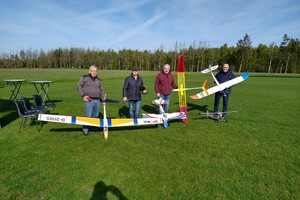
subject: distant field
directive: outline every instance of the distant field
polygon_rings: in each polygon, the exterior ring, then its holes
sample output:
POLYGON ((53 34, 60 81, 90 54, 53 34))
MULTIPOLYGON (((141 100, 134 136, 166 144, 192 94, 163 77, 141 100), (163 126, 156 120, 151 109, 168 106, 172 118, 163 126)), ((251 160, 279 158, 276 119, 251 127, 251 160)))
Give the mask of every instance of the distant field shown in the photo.
MULTIPOLYGON (((110 128, 108 141, 104 141, 102 132, 92 132, 87 138, 82 135, 81 126, 53 123, 44 123, 39 133, 34 123, 27 122, 26 127, 18 134, 18 130, 21 120, 18 116, 14 104, 6 104, 10 91, 3 79, 27 79, 26 83, 21 86, 21 95, 30 98, 35 92, 34 86, 27 81, 33 80, 52 80, 49 90, 49 95, 57 105, 54 111, 50 108, 50 113, 65 115, 84 116, 84 105, 77 91, 77 83, 82 75, 87 73, 87 70, 76 70, 58 69, 54 70, 24 69, 18 70, 0 69, 0 120, 2 128, 0 132, 0 199, 106 199, 164 199, 300 199, 300 116, 300 79, 300 75, 258 74, 251 74, 249 79, 234 87, 229 102, 229 110, 238 112, 228 115, 228 123, 217 123, 198 114, 213 109, 213 95, 197 101, 187 97, 189 123, 171 122, 169 128, 151 126, 119 128, 110 128)), ((102 80, 107 94, 107 98, 121 100, 124 79, 131 71, 99 71, 99 76, 102 80)), ((151 104, 151 100, 156 98, 153 88, 156 72, 139 71, 149 93, 142 98, 141 113, 156 113, 156 108, 151 104)), ((186 73, 186 87, 200 87, 206 78, 209 80, 208 87, 213 86, 213 81, 209 74, 193 73, 186 73)), ((127 117, 128 113, 128 103, 107 104, 107 115, 111 118, 127 117)), ((169 111, 178 111, 178 94, 173 93, 169 111)), ((201 90, 187 91, 188 96, 193 95, 201 90)))

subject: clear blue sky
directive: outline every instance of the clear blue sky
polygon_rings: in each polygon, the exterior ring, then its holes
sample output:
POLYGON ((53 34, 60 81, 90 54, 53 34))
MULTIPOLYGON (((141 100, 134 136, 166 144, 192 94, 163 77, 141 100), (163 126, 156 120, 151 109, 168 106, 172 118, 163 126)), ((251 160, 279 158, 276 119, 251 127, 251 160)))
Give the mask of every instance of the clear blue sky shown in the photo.
POLYGON ((196 46, 200 43, 209 47, 219 47, 225 43, 231 46, 236 46, 237 41, 247 33, 251 39, 254 47, 261 43, 267 45, 274 41, 279 46, 283 36, 286 32, 291 38, 300 38, 300 0, 181 0, 2 0, 0 8, 0 52, 12 53, 30 49, 37 50, 41 49, 46 50, 60 48, 80 47, 105 50, 111 48, 117 51, 124 48, 129 49, 148 50, 152 51, 163 46, 164 51, 173 50, 176 42, 190 46, 195 42, 196 46))

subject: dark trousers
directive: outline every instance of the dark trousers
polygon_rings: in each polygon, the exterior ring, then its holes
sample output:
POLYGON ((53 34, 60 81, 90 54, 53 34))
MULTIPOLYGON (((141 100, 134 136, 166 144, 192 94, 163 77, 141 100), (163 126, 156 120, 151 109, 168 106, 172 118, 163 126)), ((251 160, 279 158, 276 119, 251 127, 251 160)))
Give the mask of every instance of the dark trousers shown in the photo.
MULTIPOLYGON (((214 113, 217 113, 218 111, 218 109, 221 97, 223 96, 223 105, 222 112, 227 112, 227 108, 228 104, 229 96, 230 93, 226 93, 226 97, 225 95, 222 94, 224 93, 218 92, 216 94, 215 92, 214 108, 214 113)), ((223 113, 222 116, 224 117, 226 114, 227 113, 223 113)))

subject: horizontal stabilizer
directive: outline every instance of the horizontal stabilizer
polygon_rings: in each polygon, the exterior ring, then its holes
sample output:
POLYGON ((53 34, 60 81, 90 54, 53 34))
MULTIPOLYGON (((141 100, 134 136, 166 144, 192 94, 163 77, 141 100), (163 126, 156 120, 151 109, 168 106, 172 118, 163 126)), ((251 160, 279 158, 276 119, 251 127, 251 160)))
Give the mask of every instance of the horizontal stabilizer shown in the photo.
POLYGON ((168 102, 160 98, 159 99, 153 100, 152 99, 152 104, 157 105, 169 104, 168 103, 168 102))
POLYGON ((218 68, 218 65, 214 65, 216 66, 213 66, 201 71, 201 73, 208 73, 212 71, 213 71, 218 68))

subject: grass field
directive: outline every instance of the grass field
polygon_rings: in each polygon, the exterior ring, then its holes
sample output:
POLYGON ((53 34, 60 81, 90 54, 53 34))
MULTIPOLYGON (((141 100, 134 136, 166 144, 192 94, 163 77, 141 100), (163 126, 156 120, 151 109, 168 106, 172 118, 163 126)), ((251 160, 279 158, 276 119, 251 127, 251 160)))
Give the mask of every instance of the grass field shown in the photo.
MULTIPOLYGON (((49 95, 55 102, 57 106, 54 111, 50 108, 50 113, 65 115, 84 116, 84 105, 76 89, 80 76, 87 73, 87 70, 32 70, 28 69, 16 70, 0 69, 0 101, 1 105, 0 156, 0 199, 147 199, 300 199, 300 89, 300 75, 272 76, 265 74, 251 74, 249 79, 233 88, 229 102, 229 110, 238 112, 228 115, 228 123, 217 123, 198 114, 213 109, 213 95, 197 101, 187 98, 189 123, 171 122, 169 128, 165 129, 161 126, 147 126, 120 128, 110 128, 108 141, 104 141, 102 132, 93 132, 87 137, 82 135, 81 126, 55 123, 45 123, 39 133, 35 124, 28 121, 24 129, 18 134, 18 130, 21 120, 18 116, 14 104, 5 104, 11 92, 2 80, 22 78, 28 80, 21 88, 22 96, 29 97, 36 92, 29 80, 54 80, 49 89, 49 95)), ((121 100, 123 80, 131 71, 100 71, 99 75, 103 82, 107 94, 107 98, 121 100)), ((156 108, 150 103, 155 97, 153 87, 156 72, 139 71, 148 90, 148 94, 143 96, 141 104, 141 113, 156 113, 156 108)), ((128 116, 128 105, 121 102, 116 104, 107 104, 107 115, 111 118, 118 118, 128 116)), ((198 73, 186 73, 186 86, 191 87, 201 86, 205 78, 209 79, 208 87, 213 85, 211 76, 198 73)), ((178 111, 177 93, 173 93, 169 111, 178 111)), ((200 91, 187 91, 188 96, 200 91)))

